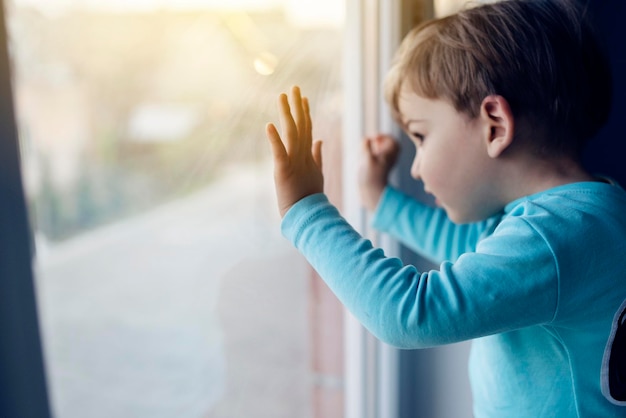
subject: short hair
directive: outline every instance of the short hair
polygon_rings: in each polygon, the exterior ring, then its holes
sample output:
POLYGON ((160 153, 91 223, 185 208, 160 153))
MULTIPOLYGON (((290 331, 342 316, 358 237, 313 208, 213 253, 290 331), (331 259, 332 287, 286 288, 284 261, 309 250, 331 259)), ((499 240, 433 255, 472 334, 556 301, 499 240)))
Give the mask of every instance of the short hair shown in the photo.
POLYGON ((400 118, 398 101, 401 90, 406 86, 422 97, 447 100, 459 111, 473 118, 478 116, 482 100, 489 95, 501 95, 509 102, 514 117, 524 124, 521 131, 541 133, 543 135, 523 135, 535 151, 545 155, 566 154, 579 155, 587 141, 595 135, 608 119, 611 103, 611 68, 598 37, 588 19, 588 13, 579 4, 564 0, 505 0, 462 10, 454 15, 425 22, 411 31, 402 42, 385 82, 385 96, 396 118, 400 118))

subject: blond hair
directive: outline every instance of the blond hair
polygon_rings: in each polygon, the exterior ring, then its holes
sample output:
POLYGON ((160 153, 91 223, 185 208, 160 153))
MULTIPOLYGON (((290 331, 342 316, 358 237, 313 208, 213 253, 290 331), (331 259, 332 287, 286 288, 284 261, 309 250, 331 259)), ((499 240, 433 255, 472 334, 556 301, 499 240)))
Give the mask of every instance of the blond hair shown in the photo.
POLYGON ((464 10, 454 15, 426 22, 412 30, 403 41, 385 81, 385 96, 396 118, 400 119, 398 102, 400 93, 406 88, 425 98, 446 100, 458 110, 472 118, 477 117, 483 99, 490 95, 501 95, 508 101, 515 117, 528 123, 532 129, 546 133, 540 137, 526 139, 540 152, 579 154, 587 140, 595 135, 608 118, 611 99, 611 77, 609 65, 592 28, 586 20, 584 10, 566 0, 506 0, 464 10))

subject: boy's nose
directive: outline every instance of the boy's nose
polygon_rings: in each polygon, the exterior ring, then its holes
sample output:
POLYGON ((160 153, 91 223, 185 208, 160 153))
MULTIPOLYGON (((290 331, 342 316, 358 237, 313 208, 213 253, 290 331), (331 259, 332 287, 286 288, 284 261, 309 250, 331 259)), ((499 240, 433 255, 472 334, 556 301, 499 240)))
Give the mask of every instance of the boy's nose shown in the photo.
POLYGON ((412 177, 416 180, 420 180, 420 162, 419 153, 416 153, 416 155, 411 166, 410 173, 411 177, 412 177))

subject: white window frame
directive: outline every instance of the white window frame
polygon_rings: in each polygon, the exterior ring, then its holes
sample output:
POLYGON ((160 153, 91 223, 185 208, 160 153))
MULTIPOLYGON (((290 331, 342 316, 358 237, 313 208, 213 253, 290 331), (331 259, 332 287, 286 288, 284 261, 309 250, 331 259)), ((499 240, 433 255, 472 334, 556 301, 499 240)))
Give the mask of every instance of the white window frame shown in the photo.
MULTIPOLYGON (((387 254, 396 255, 399 250, 397 243, 383 237, 373 237, 367 227, 368 219, 359 202, 357 183, 360 143, 366 135, 381 132, 399 134, 397 126, 393 122, 382 96, 382 81, 402 35, 402 0, 347 0, 346 41, 344 65, 345 113, 343 123, 343 178, 344 184, 343 207, 344 217, 363 234, 371 238, 378 238, 377 243, 384 248, 387 254)), ((345 311, 344 335, 345 377, 345 418, 397 417, 399 408, 397 395, 399 391, 398 351, 375 339, 349 312, 345 311)))
MULTIPOLYGON (((434 0, 347 0, 344 78, 343 161, 343 215, 360 232, 391 256, 405 255, 405 251, 395 240, 368 229, 369 218, 361 206, 358 194, 358 171, 361 142, 366 135, 384 132, 402 138, 402 132, 392 119, 390 110, 384 100, 382 86, 384 78, 403 35, 417 22, 434 17, 434 0)), ((469 343, 465 343, 428 350, 409 351, 395 349, 377 340, 347 311, 345 310, 344 337, 345 418, 399 418, 425 416, 432 418, 449 416, 468 417, 472 415, 471 398, 466 374, 469 343)), ((400 158, 399 169, 392 173, 391 183, 398 185, 410 184, 408 178, 409 158, 400 158)), ((421 268, 428 264, 422 259, 406 259, 421 268)), ((415 191, 420 199, 420 190, 415 191)))

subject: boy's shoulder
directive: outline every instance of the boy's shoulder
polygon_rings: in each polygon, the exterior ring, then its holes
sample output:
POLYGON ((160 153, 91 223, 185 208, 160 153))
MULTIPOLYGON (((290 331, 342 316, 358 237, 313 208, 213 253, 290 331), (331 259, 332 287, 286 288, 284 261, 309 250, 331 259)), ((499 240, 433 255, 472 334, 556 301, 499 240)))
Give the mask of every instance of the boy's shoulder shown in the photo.
POLYGON ((608 236, 617 234, 626 237, 626 191, 619 185, 612 181, 594 181, 567 184, 555 187, 538 193, 520 198, 508 204, 505 208, 501 224, 507 224, 523 222, 547 237, 556 238, 582 234, 588 234, 592 236, 603 235, 608 236))
POLYGON ((613 206, 604 206, 605 203, 609 202, 613 205, 621 206, 626 204, 626 191, 617 183, 611 179, 606 178, 601 181, 594 181, 571 183, 558 186, 530 195, 522 197, 506 205, 505 210, 505 215, 518 216, 524 214, 530 214, 537 210, 541 211, 549 208, 556 211, 569 211, 575 208, 586 208, 591 211, 595 209, 602 210, 608 210, 613 206))

